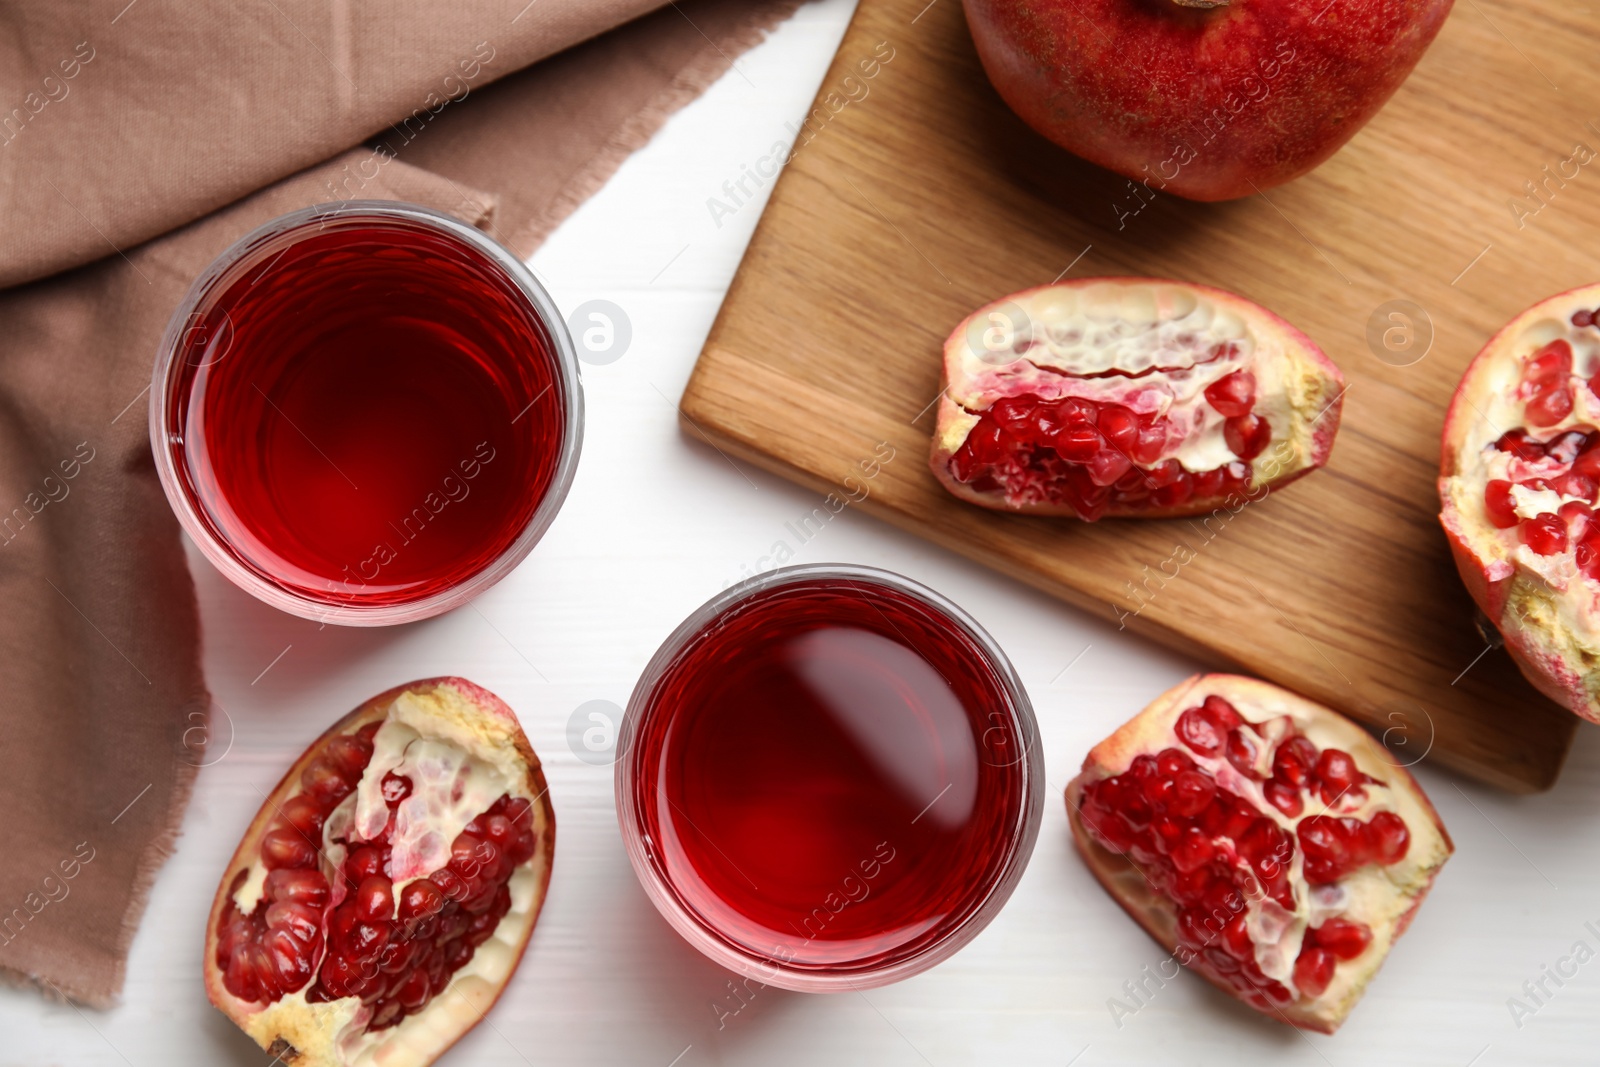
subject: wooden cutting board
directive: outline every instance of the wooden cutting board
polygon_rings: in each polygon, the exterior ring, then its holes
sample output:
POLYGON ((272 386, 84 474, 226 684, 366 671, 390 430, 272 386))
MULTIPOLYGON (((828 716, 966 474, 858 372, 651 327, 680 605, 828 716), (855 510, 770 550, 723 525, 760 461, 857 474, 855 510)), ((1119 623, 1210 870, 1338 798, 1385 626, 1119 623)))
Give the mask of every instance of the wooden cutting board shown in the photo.
MULTIPOLYGON (((1543 296, 1595 279, 1593 250, 1600 247, 1600 158, 1580 166, 1574 143, 1600 147, 1600 70, 1583 16, 1554 1, 1471 0, 1458 6, 1416 72, 1371 124, 1315 174, 1248 200, 1216 205, 1134 197, 1126 181, 1055 149, 1011 115, 982 75, 957 0, 862 0, 737 274, 683 398, 686 433, 825 493, 845 485, 858 507, 1207 663, 1263 676, 1340 709, 1387 737, 1400 764, 1423 758, 1517 792, 1552 785, 1578 721, 1534 692, 1500 649, 1486 649, 1438 524, 1435 481, 1444 408, 1467 361, 1502 322, 1543 296), (1210 530, 1185 520, 1080 522, 999 515, 955 501, 936 484, 926 465, 944 336, 974 307, 1057 276, 1160 275, 1230 288, 1277 311, 1317 340, 1348 377, 1342 429, 1328 467, 1210 530), (896 455, 868 480, 880 441, 896 455)), ((770 177, 771 159, 751 167, 770 177)))

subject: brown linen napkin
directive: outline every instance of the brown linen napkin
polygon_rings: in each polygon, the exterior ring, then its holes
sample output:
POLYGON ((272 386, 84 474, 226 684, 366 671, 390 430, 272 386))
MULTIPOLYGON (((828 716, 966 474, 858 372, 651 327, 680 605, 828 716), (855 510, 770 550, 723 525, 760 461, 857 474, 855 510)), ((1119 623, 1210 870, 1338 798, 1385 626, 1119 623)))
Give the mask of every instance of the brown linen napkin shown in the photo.
POLYGON ((199 668, 197 607, 176 524, 155 475, 146 433, 147 390, 155 347, 172 309, 197 273, 234 239, 271 216, 345 195, 413 200, 474 221, 526 254, 680 104, 696 93, 799 1, 683 0, 483 89, 489 78, 588 38, 651 5, 645 0, 400 3, 354 20, 345 0, 227 7, 223 13, 157 0, 90 5, 90 13, 40 1, 14 5, 0 25, 0 193, 8 233, 0 249, 0 279, 10 282, 77 268, 0 292, 0 604, 0 682, 9 698, 0 709, 6 759, 0 799, 8 813, 0 843, 0 970, 89 1005, 109 1005, 121 989, 128 947, 156 871, 172 849, 195 772, 204 764, 209 699, 199 668), (453 102, 424 105, 428 91, 492 35, 495 55, 453 102), (377 149, 352 150, 138 248, 132 245, 374 133, 377 149), (92 31, 94 57, 62 66, 92 31), (27 111, 21 133, 10 132, 9 100, 27 111), (26 102, 33 91, 54 96, 35 113, 26 102), (341 91, 334 66, 360 84, 341 91))

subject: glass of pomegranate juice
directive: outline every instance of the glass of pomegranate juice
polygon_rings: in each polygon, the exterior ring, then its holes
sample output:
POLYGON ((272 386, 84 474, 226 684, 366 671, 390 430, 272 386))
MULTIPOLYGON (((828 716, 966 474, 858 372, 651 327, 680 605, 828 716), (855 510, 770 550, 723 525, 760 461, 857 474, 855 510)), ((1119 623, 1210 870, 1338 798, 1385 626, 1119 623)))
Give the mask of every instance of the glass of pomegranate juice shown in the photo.
POLYGON ((583 402, 574 347, 553 301, 518 258, 470 225, 431 210, 396 202, 357 201, 299 211, 270 222, 233 245, 196 281, 174 315, 158 352, 150 394, 150 440, 162 485, 182 525, 205 556, 234 583, 274 607, 318 621, 375 626, 417 620, 459 606, 510 572, 553 521, 575 473, 582 436, 583 402))
POLYGON ((620 737, 615 782, 620 826, 635 872, 656 906, 681 935, 711 959, 762 983, 806 992, 862 989, 893 982, 932 967, 972 939, 998 912, 1022 875, 1038 834, 1043 798, 1042 767, 1031 705, 1017 676, 995 642, 960 608, 922 585, 881 570, 839 564, 785 568, 741 583, 706 603, 678 628, 650 661, 631 698, 620 737))

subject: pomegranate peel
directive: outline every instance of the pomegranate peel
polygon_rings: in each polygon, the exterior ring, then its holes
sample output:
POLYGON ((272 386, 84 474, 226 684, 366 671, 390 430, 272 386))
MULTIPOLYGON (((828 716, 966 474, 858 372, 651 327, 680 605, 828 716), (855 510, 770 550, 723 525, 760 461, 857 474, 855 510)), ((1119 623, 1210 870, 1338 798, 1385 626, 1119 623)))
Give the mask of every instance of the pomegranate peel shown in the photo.
POLYGON ((510 708, 488 691, 460 678, 433 678, 398 687, 371 699, 333 725, 296 761, 259 810, 226 869, 208 919, 203 973, 209 1000, 269 1053, 298 1067, 426 1067, 481 1019, 499 997, 527 946, 548 886, 554 849, 554 818, 540 765, 510 708))
POLYGON ((1324 1, 1200 0, 968 0, 963 6, 979 59, 989 80, 1007 105, 1034 130, 1068 151, 1129 178, 1122 205, 1113 205, 1120 228, 1153 197, 1164 192, 1204 202, 1247 197, 1304 174, 1328 159, 1374 115, 1407 77, 1445 21, 1453 0, 1344 0, 1336 18, 1325 17, 1324 1))
POLYGON ((1331 1033, 1343 1022, 1422 901, 1453 847, 1430 802, 1407 771, 1387 760, 1385 750, 1363 730, 1332 711, 1264 682, 1229 674, 1194 675, 1163 695, 1093 748, 1066 793, 1069 821, 1078 850, 1100 883, 1158 943, 1229 995, 1296 1027, 1331 1033))
POLYGON ((1036 287, 981 307, 957 326, 945 343, 943 385, 929 463, 935 476, 956 497, 983 506, 1022 513, 1074 516, 1091 522, 1102 517, 1172 517, 1207 513, 1224 504, 1236 508, 1327 463, 1339 422, 1343 387, 1341 372, 1307 336, 1262 306, 1213 287, 1143 278, 1090 278, 1036 287))
POLYGON ((1440 480, 1441 520, 1460 574, 1475 601, 1501 632, 1506 648, 1525 676, 1542 693, 1588 720, 1600 722, 1600 527, 1593 520, 1600 475, 1600 339, 1593 310, 1600 307, 1600 284, 1554 295, 1518 315, 1492 337, 1467 368, 1448 409, 1443 436, 1440 480))

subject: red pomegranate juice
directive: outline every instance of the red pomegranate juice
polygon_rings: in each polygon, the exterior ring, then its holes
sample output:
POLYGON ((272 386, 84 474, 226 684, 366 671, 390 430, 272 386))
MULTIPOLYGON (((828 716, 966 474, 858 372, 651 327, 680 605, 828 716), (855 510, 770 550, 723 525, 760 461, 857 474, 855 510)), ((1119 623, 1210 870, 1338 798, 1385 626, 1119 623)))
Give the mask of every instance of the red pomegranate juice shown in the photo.
POLYGON ((246 256, 192 321, 177 358, 182 362, 167 432, 182 453, 177 468, 204 521, 244 565, 292 593, 330 603, 396 604, 420 600, 449 589, 487 566, 517 539, 552 481, 564 428, 563 394, 549 336, 511 280, 477 249, 415 224, 372 217, 295 230, 282 247, 246 256))
POLYGON ((689 641, 662 675, 633 740, 633 801, 655 863, 681 904, 740 951, 792 968, 846 973, 893 964, 940 940, 979 907, 1005 866, 1026 799, 1024 759, 1005 685, 971 635, 929 605, 903 591, 857 580, 813 579, 771 589, 739 603, 689 641))

